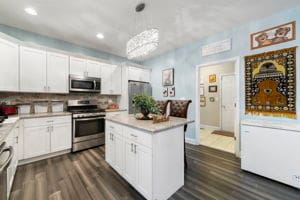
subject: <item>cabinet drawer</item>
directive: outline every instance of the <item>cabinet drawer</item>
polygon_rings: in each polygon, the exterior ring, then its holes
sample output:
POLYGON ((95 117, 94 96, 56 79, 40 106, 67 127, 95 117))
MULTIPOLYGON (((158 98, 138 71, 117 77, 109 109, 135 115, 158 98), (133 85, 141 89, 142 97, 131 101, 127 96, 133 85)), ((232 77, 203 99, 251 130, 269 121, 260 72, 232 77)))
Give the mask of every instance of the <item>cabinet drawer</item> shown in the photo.
POLYGON ((129 127, 125 127, 123 128, 124 134, 124 136, 130 140, 134 142, 138 143, 142 145, 144 145, 150 148, 152 148, 152 135, 147 133, 145 133, 136 129, 134 129, 129 127))
POLYGON ((46 126, 50 124, 56 124, 71 123, 71 116, 61 116, 59 117, 51 117, 39 118, 25 119, 24 122, 24 127, 31 127, 42 126, 46 126))
POLYGON ((108 121, 106 121, 106 126, 107 132, 114 133, 112 134, 117 134, 121 136, 123 135, 122 126, 122 125, 108 121))

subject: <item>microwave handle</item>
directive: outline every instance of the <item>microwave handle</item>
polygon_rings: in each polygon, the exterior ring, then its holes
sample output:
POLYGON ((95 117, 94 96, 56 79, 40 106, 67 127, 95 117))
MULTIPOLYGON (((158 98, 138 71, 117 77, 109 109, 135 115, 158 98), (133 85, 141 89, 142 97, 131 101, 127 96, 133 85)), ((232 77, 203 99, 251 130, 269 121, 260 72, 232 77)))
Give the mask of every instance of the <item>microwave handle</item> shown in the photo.
POLYGON ((96 90, 96 80, 94 80, 94 90, 96 90))

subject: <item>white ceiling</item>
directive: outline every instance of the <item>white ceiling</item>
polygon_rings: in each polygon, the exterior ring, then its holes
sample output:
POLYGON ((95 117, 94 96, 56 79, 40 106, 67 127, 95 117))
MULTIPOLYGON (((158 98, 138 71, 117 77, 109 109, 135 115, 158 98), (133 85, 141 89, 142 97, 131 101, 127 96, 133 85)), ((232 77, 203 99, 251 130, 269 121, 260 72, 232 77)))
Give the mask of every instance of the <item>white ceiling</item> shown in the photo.
MULTIPOLYGON (((144 0, 34 0, 0 0, 0 23, 52 37, 60 39, 83 46, 92 48, 117 55, 125 57, 126 42, 132 36, 135 25, 135 17, 134 8, 137 3, 144 0), (32 16, 25 14, 24 9, 27 6, 33 6, 37 11, 39 16, 32 16), (98 40, 95 35, 99 32, 103 33, 105 37, 103 40, 98 40)), ((262 0, 258 1, 242 0, 145 0, 147 5, 144 13, 151 15, 153 26, 160 30, 160 44, 158 49, 151 56, 157 55, 185 44, 242 24, 268 16, 292 6, 299 4, 299 0, 262 0)))

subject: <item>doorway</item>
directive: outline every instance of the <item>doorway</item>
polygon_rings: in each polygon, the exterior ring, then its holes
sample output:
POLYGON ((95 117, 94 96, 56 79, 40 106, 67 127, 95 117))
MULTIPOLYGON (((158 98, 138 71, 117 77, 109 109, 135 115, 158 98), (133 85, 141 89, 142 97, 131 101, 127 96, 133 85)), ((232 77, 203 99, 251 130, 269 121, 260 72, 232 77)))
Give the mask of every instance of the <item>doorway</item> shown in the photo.
POLYGON ((233 58, 227 60, 201 65, 197 67, 197 90, 196 92, 197 96, 196 109, 197 107, 196 116, 196 121, 198 145, 199 144, 224 151, 234 153, 238 156, 240 155, 239 146, 239 72, 239 58, 233 58))

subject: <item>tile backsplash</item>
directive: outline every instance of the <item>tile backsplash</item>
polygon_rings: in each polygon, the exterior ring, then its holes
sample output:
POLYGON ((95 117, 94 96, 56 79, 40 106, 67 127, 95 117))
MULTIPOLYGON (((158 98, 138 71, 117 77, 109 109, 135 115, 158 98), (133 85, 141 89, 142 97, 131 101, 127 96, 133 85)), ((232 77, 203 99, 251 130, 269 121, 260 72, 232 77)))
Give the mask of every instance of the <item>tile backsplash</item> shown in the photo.
POLYGON ((65 110, 66 108, 66 103, 68 100, 87 99, 95 99, 98 101, 100 109, 101 108, 105 108, 110 104, 115 103, 113 104, 117 104, 117 97, 115 96, 104 95, 96 94, 88 93, 90 94, 82 93, 60 94, 55 94, 33 93, 25 93, 5 92, 0 92, 0 103, 1 103, 5 102, 6 104, 13 105, 21 103, 31 103, 35 101, 64 101, 65 103, 65 110))

